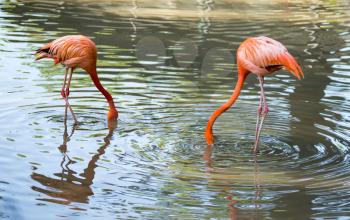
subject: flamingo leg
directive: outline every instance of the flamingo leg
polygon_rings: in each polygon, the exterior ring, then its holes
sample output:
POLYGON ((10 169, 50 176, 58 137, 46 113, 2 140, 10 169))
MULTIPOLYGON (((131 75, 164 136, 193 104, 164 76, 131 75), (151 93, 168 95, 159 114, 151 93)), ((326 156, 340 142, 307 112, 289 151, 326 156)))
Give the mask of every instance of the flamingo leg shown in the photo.
POLYGON ((260 94, 260 98, 259 105, 257 113, 256 129, 255 132, 255 143, 257 140, 257 136, 259 127, 260 121, 262 110, 262 104, 263 98, 262 94, 260 94))
MULTIPOLYGON (((67 110, 68 106, 66 104, 65 108, 64 123, 63 143, 57 148, 59 149, 61 153, 66 153, 67 151, 68 134, 67 129, 67 110)), ((64 92, 63 88, 62 89, 64 92)))
POLYGON ((64 98, 66 98, 65 91, 67 77, 68 73, 67 69, 66 69, 64 77, 64 79, 61 91, 61 96, 64 98))
POLYGON ((262 127, 267 114, 269 110, 267 105, 265 96, 264 91, 263 84, 264 86, 264 80, 263 76, 258 76, 259 81, 260 85, 261 93, 261 101, 259 105, 258 114, 257 124, 256 135, 255 146, 254 144, 253 152, 256 153, 258 152, 259 139, 262 127), (262 113, 261 114, 262 107, 262 105, 264 109, 262 113), (259 117, 260 119, 260 125, 259 122, 259 117), (261 115, 261 119, 260 117, 261 115))
POLYGON ((66 105, 69 109, 73 117, 75 124, 78 124, 78 121, 72 108, 70 104, 69 103, 68 99, 69 93, 69 89, 72 77, 73 71, 73 69, 71 68, 66 68, 66 72, 65 74, 64 81, 62 89, 61 94, 66 103, 66 105), (68 78, 68 83, 66 83, 67 79, 67 75, 69 75, 68 78))
POLYGON ((70 96, 69 95, 69 91, 72 77, 73 71, 73 69, 72 68, 68 68, 68 71, 69 75, 67 87, 66 86, 65 91, 66 97, 70 96))

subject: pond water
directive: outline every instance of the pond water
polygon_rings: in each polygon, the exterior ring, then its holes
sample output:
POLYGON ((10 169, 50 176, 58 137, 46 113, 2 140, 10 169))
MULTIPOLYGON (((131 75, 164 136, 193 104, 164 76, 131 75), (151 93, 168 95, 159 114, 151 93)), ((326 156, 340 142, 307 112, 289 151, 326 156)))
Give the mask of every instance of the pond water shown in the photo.
POLYGON ((350 1, 249 1, 207 0, 101 1, 10 1, 2 0, 0 6, 0 107, 0 218, 12 219, 225 219, 309 219, 345 217, 350 215, 350 137, 350 1), (215 123, 216 144, 211 148, 206 145, 203 135, 207 120, 212 112, 229 98, 237 78, 234 52, 247 36, 269 36, 283 43, 299 62, 305 74, 305 79, 299 81, 285 70, 266 78, 266 93, 270 111, 262 132, 260 151, 255 157, 250 150, 253 144, 259 93, 258 80, 253 76, 249 77, 236 104, 215 123), (51 60, 34 62, 34 51, 46 42, 67 34, 83 34, 91 37, 96 42, 99 52, 98 70, 103 84, 113 95, 120 113, 117 128, 108 130, 106 118, 107 104, 84 71, 75 70, 71 86, 70 101, 81 124, 75 127, 71 115, 65 121, 65 106, 60 94, 64 71, 61 65, 54 66, 51 60))

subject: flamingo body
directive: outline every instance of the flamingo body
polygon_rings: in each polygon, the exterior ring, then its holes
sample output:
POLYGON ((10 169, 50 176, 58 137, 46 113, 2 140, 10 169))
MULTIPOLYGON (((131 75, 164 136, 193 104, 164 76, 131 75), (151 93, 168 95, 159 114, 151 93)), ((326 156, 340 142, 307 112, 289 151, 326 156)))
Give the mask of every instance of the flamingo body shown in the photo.
POLYGON ((66 68, 66 72, 63 85, 61 94, 65 100, 71 111, 75 120, 76 120, 74 113, 69 104, 68 101, 70 82, 74 68, 81 68, 85 70, 90 76, 92 80, 97 88, 105 97, 109 105, 108 120, 112 120, 117 118, 118 114, 112 97, 108 91, 104 89, 104 88, 100 82, 96 69, 97 55, 97 51, 95 43, 87 37, 82 35, 68 35, 59 38, 47 44, 46 44, 36 51, 36 59, 34 60, 39 60, 43 58, 52 58, 55 64, 62 63, 66 68), (68 83, 66 82, 67 78, 67 71, 69 74, 68 83))
POLYGON ((237 56, 238 78, 235 88, 229 100, 215 111, 213 112, 208 121, 205 133, 205 137, 208 144, 210 145, 214 143, 213 126, 217 118, 224 112, 232 106, 237 99, 243 87, 244 81, 249 73, 253 73, 258 77, 261 89, 256 128, 256 137, 255 141, 254 152, 257 152, 260 133, 265 117, 268 112, 268 108, 264 94, 263 84, 265 76, 284 68, 300 79, 304 76, 303 72, 293 56, 288 51, 281 43, 273 39, 262 36, 258 37, 249 38, 242 42, 237 51, 237 56))
POLYGON ((303 73, 300 67, 294 58, 283 45, 279 42, 273 39, 263 36, 258 37, 249 38, 242 42, 240 46, 237 51, 237 61, 238 65, 240 65, 246 70, 257 75, 264 76, 268 74, 272 73, 284 67, 299 79, 303 78, 303 73))

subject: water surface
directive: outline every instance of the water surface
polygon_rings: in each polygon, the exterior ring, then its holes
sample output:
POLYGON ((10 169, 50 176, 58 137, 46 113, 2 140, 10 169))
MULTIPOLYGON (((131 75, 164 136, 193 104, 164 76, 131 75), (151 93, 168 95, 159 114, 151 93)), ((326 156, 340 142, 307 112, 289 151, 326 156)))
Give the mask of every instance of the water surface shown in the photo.
POLYGON ((350 6, 348 1, 231 1, 224 0, 212 1, 97 1, 84 0, 69 2, 36 1, 1 1, 0 10, 0 96, 0 218, 13 219, 162 219, 166 216, 175 219, 263 219, 297 219, 346 217, 350 215, 350 170, 349 166, 350 106, 350 6), (216 143, 212 149, 205 144, 203 133, 209 115, 230 96, 236 79, 235 51, 244 38, 261 35, 268 36, 282 42, 296 58, 303 68, 305 79, 300 81, 283 70, 266 79, 266 93, 270 111, 261 138, 261 151, 256 157, 249 151, 253 144, 256 112, 259 99, 258 80, 253 76, 249 77, 235 106, 219 118, 215 125, 216 143), (67 34, 83 34, 91 37, 99 47, 98 70, 103 84, 113 95, 120 113, 117 128, 108 128, 106 120, 107 104, 84 71, 76 70, 73 76, 70 100, 81 124, 75 128, 70 114, 65 121, 65 107, 60 95, 64 68, 49 61, 34 62, 33 51, 48 41, 67 34))

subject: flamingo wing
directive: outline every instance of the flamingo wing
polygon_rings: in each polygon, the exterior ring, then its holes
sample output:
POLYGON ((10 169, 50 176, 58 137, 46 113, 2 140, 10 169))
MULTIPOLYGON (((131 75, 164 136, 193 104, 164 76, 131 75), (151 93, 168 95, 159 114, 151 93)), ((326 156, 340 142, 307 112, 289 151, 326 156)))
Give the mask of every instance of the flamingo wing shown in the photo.
POLYGON ((79 35, 69 35, 57 39, 45 45, 36 51, 36 60, 44 58, 53 58, 56 64, 61 62, 64 64, 76 65, 79 61, 83 60, 84 57, 92 55, 96 55, 97 51, 95 45, 91 40, 86 37, 79 35))
POLYGON ((267 37, 256 37, 254 38, 249 38, 241 44, 238 50, 237 55, 237 59, 239 64, 240 64, 252 73, 264 75, 278 70, 283 67, 289 71, 299 79, 303 78, 304 75, 299 65, 295 59, 281 43, 277 41, 267 37))

